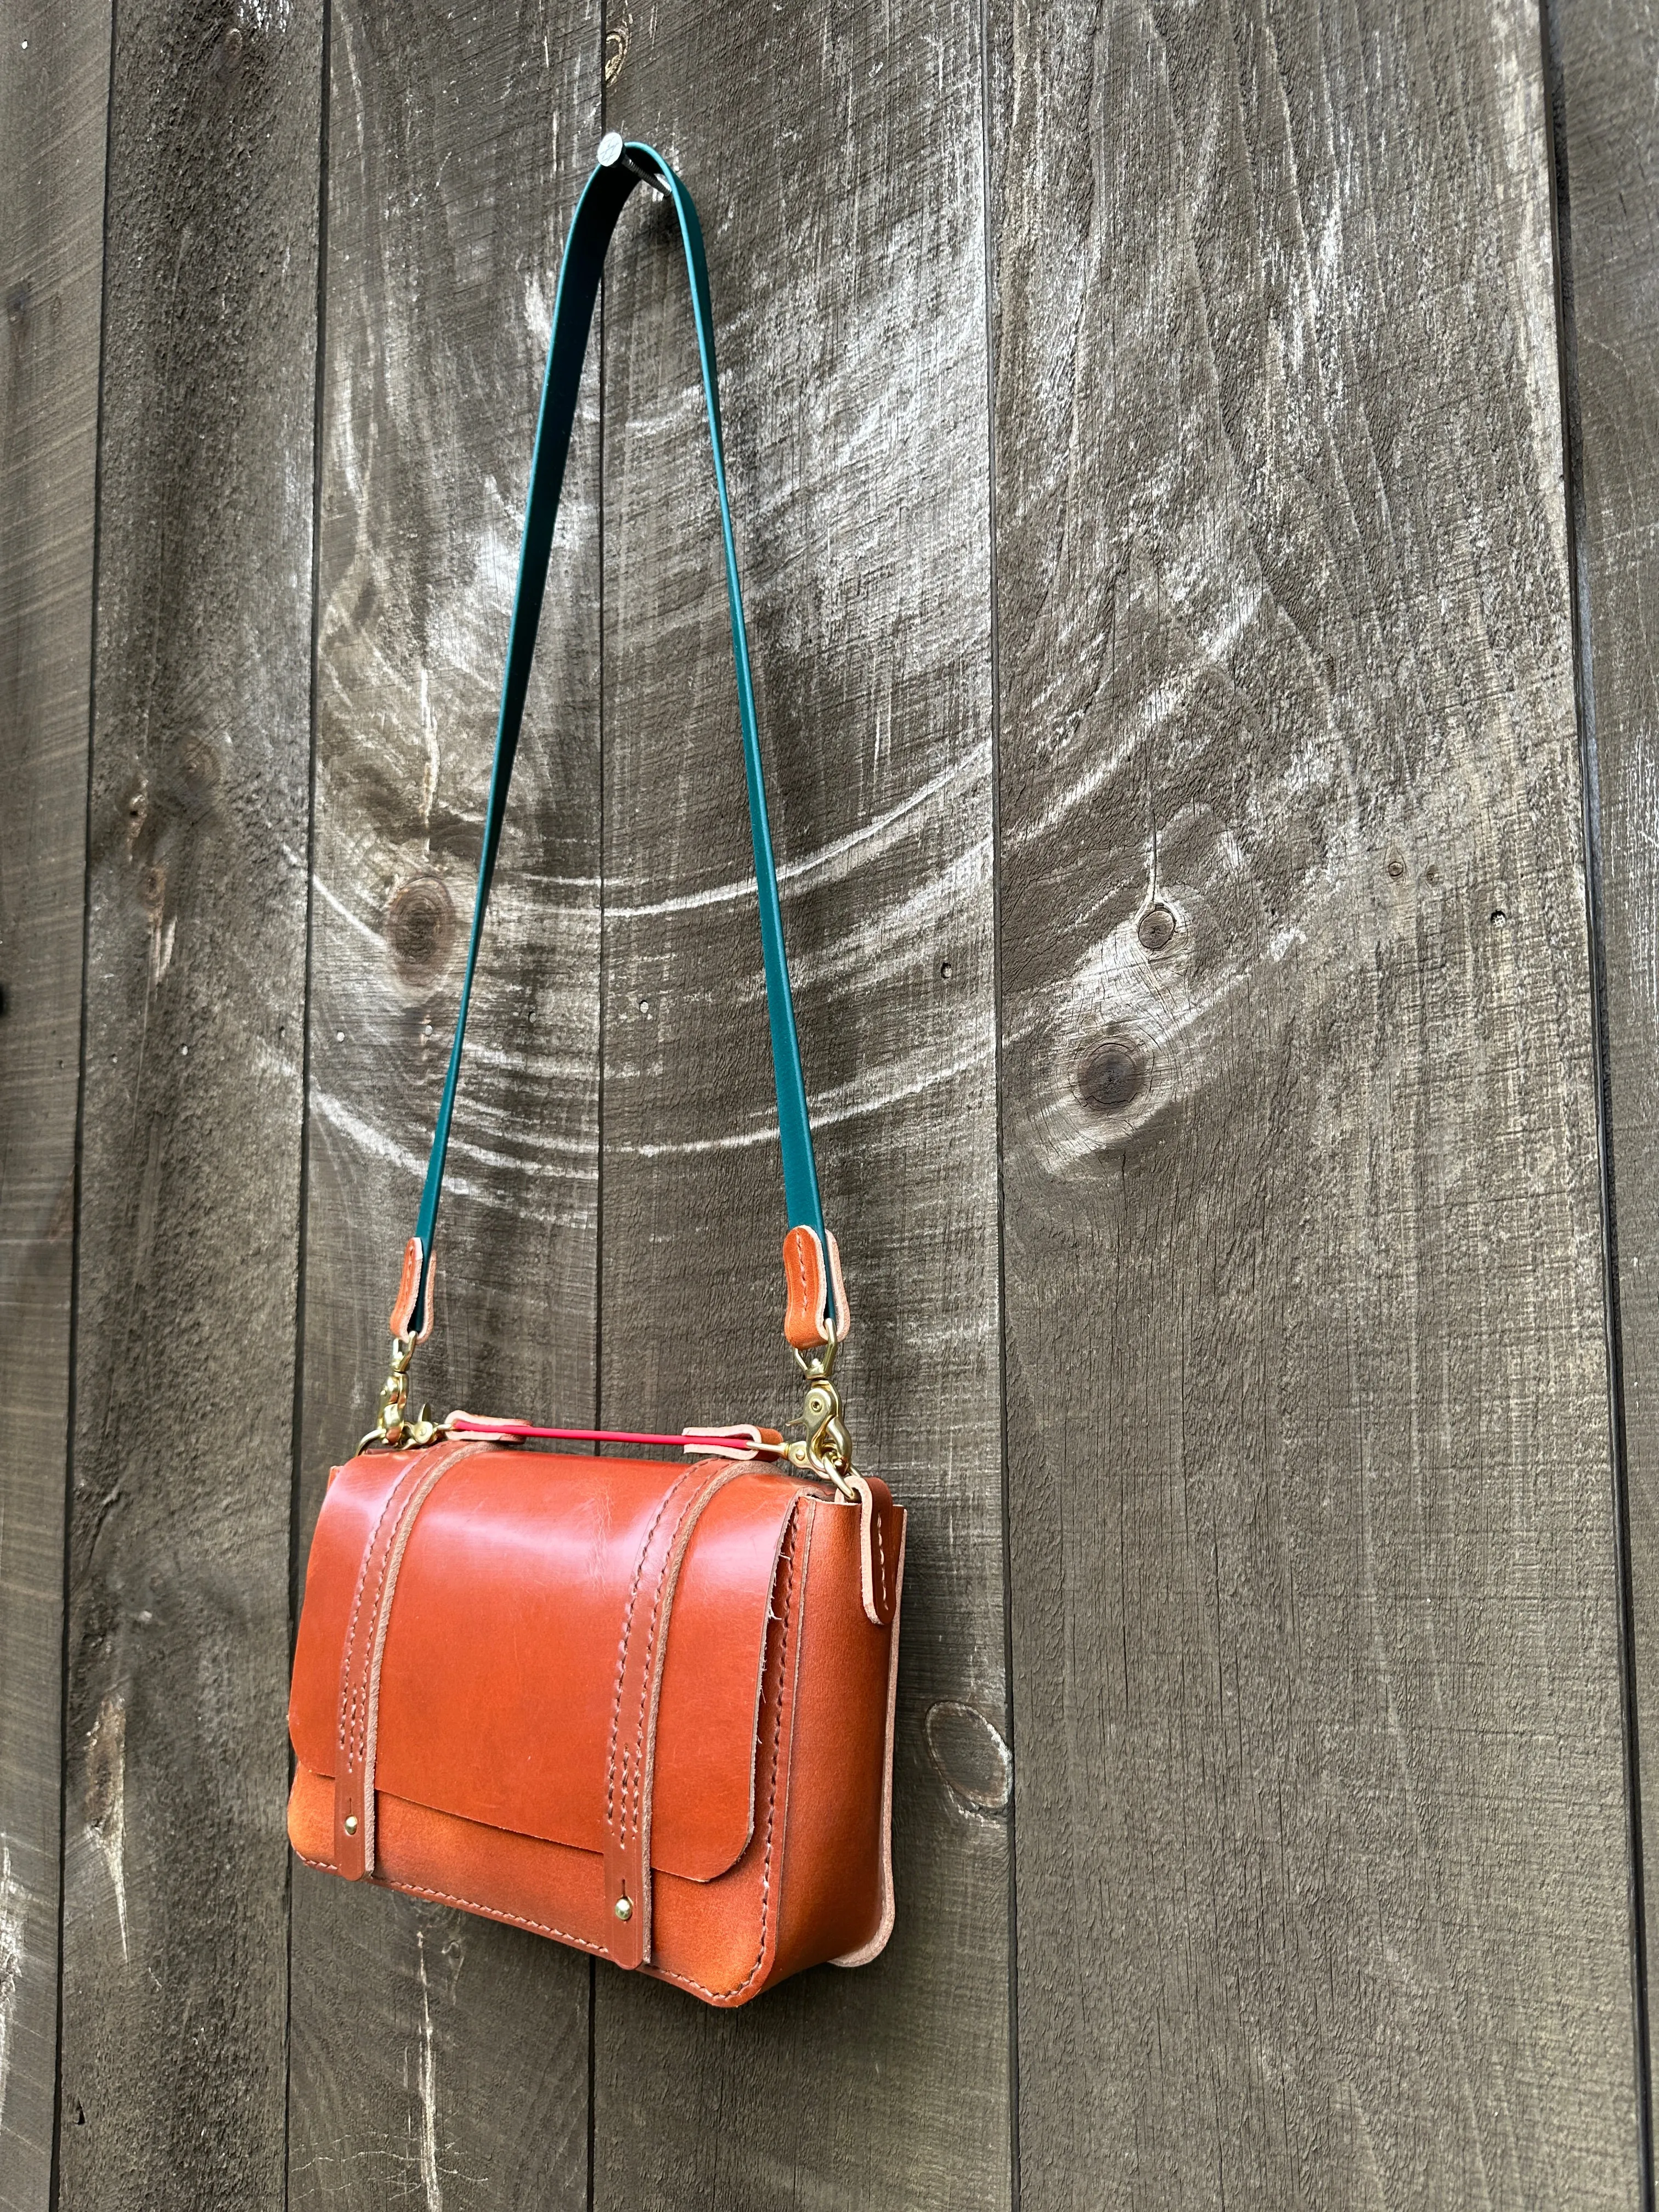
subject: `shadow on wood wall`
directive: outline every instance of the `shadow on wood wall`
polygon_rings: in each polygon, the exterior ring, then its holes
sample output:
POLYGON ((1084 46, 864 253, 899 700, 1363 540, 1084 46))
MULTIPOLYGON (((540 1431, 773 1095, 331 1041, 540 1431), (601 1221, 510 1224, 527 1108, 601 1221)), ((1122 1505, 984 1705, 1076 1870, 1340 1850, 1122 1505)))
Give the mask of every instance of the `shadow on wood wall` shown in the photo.
MULTIPOLYGON (((396 10, 352 0, 20 0, 0 75, 6 333, 0 406, 0 2206, 1158 2208, 1642 2204, 1650 2194, 1638 1751, 1654 1716, 1659 1183, 1647 1105, 1659 1018, 1653 912, 1657 14, 1648 0, 1352 6, 1012 0, 396 10), (858 1442, 913 1511, 896 1782, 899 1930, 873 1969, 814 1972, 732 2016, 482 1919, 313 1876, 286 1851, 286 1668, 307 1543, 327 1470, 365 1426, 453 1015, 553 278, 573 200, 608 125, 661 146, 697 194, 709 243, 735 501, 822 1170, 854 1276, 858 1442)), ((617 243, 589 371, 462 1093, 429 1395, 655 1425, 779 1404, 773 1106, 688 310, 659 217, 634 210, 617 243)))

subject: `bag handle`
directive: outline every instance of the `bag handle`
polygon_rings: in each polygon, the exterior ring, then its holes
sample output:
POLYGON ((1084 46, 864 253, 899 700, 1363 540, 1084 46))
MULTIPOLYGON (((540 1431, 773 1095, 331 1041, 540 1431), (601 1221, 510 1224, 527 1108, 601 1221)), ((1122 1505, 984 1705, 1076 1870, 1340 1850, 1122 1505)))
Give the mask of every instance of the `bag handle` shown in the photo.
MULTIPOLYGON (((483 829, 479 877, 453 1038, 414 1235, 407 1246, 390 1329, 398 1346, 387 1392, 399 1383, 414 1345, 431 1330, 433 1243, 471 990, 518 743, 593 307, 607 250, 622 209, 639 183, 672 203, 690 287, 721 532, 755 866, 788 1224, 784 1247, 787 1291, 785 1336, 827 1371, 834 1345, 847 1334, 850 1318, 835 1240, 824 1231, 788 976, 720 422, 713 323, 702 229, 690 194, 670 165, 649 146, 607 133, 580 199, 563 250, 530 477, 521 552, 483 829)), ((387 1434, 387 1393, 382 1392, 381 1432, 393 1440, 406 1402, 405 1382, 392 1406, 387 1434)))

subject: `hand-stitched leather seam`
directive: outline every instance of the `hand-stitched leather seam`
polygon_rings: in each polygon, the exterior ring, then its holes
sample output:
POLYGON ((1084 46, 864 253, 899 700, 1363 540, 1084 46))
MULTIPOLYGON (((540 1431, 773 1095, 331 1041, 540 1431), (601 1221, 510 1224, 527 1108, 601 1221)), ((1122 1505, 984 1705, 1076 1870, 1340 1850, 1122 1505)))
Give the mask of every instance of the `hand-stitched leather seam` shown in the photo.
POLYGON ((611 1823, 615 1800, 617 1742, 629 1633, 639 1586, 657 1526, 678 1491, 696 1470, 687 1469, 661 1499, 642 1540, 631 1583, 620 1637, 607 1761, 606 1823, 611 1823))
POLYGON ((653 1969, 658 1975, 712 2000, 720 2001, 741 1996, 761 1974, 766 1954, 771 1901, 771 1873, 775 1806, 780 1768, 779 1753, 787 1674, 788 1639, 799 1593, 793 1587, 795 1524, 792 1515, 790 1531, 784 1547, 784 1560, 789 1571, 786 1577, 786 1602, 779 1656, 779 1692, 774 1727, 761 1889, 761 1916, 759 1945, 755 1963, 741 1982, 716 1992, 693 1978, 657 1966, 653 1969))
MULTIPOLYGON (((383 1527, 401 1488, 411 1469, 405 1467, 388 1494, 362 1559, 344 1651, 343 1671, 349 1682, 351 1679, 351 1662, 363 1592, 370 1564, 383 1527)), ((349 1735, 349 1715, 356 1702, 355 1686, 350 1700, 341 1705, 337 1738, 338 1748, 347 1752, 349 1735)))
POLYGON ((380 1886, 400 1892, 447 1903, 543 1934, 607 1959, 611 1954, 605 1948, 576 1935, 523 1916, 505 1912, 495 1906, 410 1882, 386 1880, 380 1886))
POLYGON ((374 1851, 376 1802, 374 1781, 381 1664, 401 1564, 422 1509, 445 1474, 466 1453, 464 1447, 410 1469, 415 1480, 384 1547, 384 1555, 367 1636, 364 1679, 361 1686, 362 1709, 358 1783, 362 1814, 362 1848, 366 1874, 373 1871, 374 1851))
POLYGON ((656 1579, 650 1617, 647 1626, 641 1668, 641 1687, 631 1768, 624 1753, 617 1832, 619 1844, 641 1830, 643 1809, 642 1793, 645 1763, 644 1733, 652 1680, 658 1625, 670 1566, 682 1528, 704 1493, 701 1488, 684 1502, 671 1532, 662 1571, 656 1579))
MULTIPOLYGON (((420 1466, 413 1461, 398 1478, 384 1506, 363 1558, 343 1668, 351 1684, 349 1700, 342 1711, 340 1745, 350 1764, 361 1766, 366 1747, 368 1717, 367 1684, 361 1685, 352 1677, 350 1666, 362 1601, 362 1585, 387 1516, 420 1466)), ((370 1608, 370 1619, 376 1617, 387 1567, 395 1543, 396 1526, 382 1553, 370 1608)), ((434 1473, 434 1476, 463 1454, 452 1452, 434 1473)))
MULTIPOLYGON (((525 1917, 507 1913, 477 1900, 472 1900, 410 1882, 376 1879, 377 1886, 450 1904, 532 1930, 603 1957, 611 1955, 605 1948, 574 1934, 525 1917)), ((317 1859, 295 1849, 295 1856, 316 1870, 336 1873, 334 1863, 317 1859)))
POLYGON ((784 1243, 787 1303, 786 1328, 799 1318, 812 1337, 820 1341, 830 1333, 826 1322, 827 1284, 823 1251, 816 1233, 801 1224, 787 1234, 784 1243))
POLYGON ((887 1590, 887 1577, 882 1527, 882 1518, 879 1510, 872 1508, 872 1516, 876 1541, 878 1571, 878 1608, 885 1615, 889 1610, 887 1590))

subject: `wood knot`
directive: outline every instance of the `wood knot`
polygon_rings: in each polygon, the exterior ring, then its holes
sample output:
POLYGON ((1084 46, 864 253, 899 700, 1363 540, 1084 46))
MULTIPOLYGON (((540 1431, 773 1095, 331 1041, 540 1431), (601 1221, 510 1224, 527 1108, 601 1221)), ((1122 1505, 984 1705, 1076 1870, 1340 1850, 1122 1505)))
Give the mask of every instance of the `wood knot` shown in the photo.
POLYGON ((1121 1036, 1109 1036, 1091 1047, 1079 1064, 1076 1073, 1077 1089, 1085 1104, 1099 1112, 1121 1112, 1134 1103, 1146 1088, 1147 1066, 1141 1048, 1121 1036))
POLYGON ((399 981, 410 987, 428 983, 441 974, 451 957, 456 933, 456 917, 448 890, 441 877, 424 873, 401 885, 391 899, 385 933, 399 981))
POLYGON ((123 1700, 112 1691, 103 1698, 94 1724, 88 1735, 85 1766, 84 1817, 87 1827, 100 1832, 119 1810, 124 1793, 125 1711, 123 1700))
POLYGON ((1012 1792, 1012 1755, 999 1731, 979 1709, 956 1700, 943 1700, 929 1707, 922 1725, 930 1761, 955 1796, 975 1812, 988 1814, 1006 1810, 1012 1792))
POLYGON ((179 767, 183 787, 182 795, 192 815, 201 811, 220 782, 222 773, 219 759, 214 745, 204 737, 194 736, 183 742, 179 753, 179 767))
POLYGON ((1172 911, 1163 903, 1154 903, 1140 916, 1137 927, 1137 937, 1141 946, 1149 952, 1161 951, 1170 945, 1176 934, 1176 919, 1172 911))

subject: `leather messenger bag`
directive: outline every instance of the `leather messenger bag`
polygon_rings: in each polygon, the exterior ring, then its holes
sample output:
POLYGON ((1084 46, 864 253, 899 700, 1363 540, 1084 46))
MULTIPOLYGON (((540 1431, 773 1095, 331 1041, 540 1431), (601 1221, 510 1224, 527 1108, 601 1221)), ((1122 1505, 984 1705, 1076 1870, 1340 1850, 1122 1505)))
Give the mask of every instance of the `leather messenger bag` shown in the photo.
POLYGON ((861 1964, 882 1950, 894 1921, 890 1847, 894 1688, 906 1519, 882 1483, 854 1469, 833 1373, 849 1316, 836 1243, 823 1228, 789 989, 721 443, 707 270, 696 212, 683 183, 656 152, 610 135, 578 204, 563 257, 537 435, 473 921, 451 1055, 416 1224, 391 1317, 393 1356, 376 1427, 331 1478, 311 1546, 292 1682, 290 1841, 307 1863, 524 1927, 732 2007, 813 1963, 861 1964), (410 1361, 431 1329, 433 1237, 471 983, 514 763, 584 354, 606 247, 627 197, 643 180, 672 206, 690 283, 720 522, 757 877, 787 1202, 785 1334, 805 1379, 805 1434, 792 1441, 759 1426, 641 1435, 409 1411, 410 1361), (632 1445, 641 1455, 578 1455, 569 1446, 632 1445))

